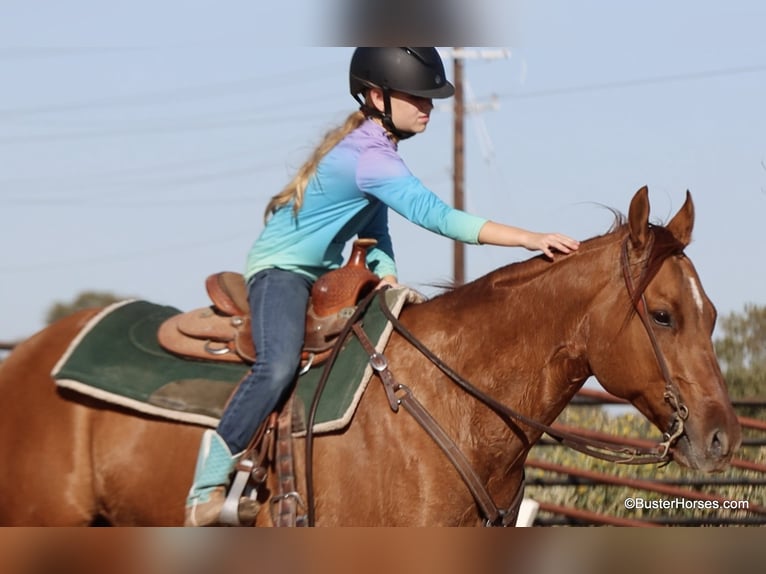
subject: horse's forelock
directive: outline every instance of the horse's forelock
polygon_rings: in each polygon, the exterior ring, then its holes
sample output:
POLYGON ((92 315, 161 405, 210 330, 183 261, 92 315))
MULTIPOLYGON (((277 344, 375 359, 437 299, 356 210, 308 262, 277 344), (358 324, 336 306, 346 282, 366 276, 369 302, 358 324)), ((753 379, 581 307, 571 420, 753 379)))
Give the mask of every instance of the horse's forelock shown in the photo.
POLYGON ((657 225, 650 225, 650 231, 653 235, 653 239, 649 253, 647 254, 641 275, 637 284, 635 294, 636 300, 642 296, 648 285, 656 275, 664 262, 670 257, 683 254, 684 244, 678 239, 665 227, 657 225))

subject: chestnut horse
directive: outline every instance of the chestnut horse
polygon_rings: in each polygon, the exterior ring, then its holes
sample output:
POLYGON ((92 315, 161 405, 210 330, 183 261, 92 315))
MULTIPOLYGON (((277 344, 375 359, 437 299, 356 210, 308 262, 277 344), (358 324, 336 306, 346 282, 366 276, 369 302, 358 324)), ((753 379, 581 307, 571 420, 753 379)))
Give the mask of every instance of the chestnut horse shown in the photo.
MULTIPOLYGON (((621 217, 611 231, 583 242, 577 252, 549 260, 541 256, 507 266, 401 311, 400 322, 426 347, 482 393, 524 417, 549 425, 591 375, 612 394, 627 399, 669 438, 666 443, 675 462, 707 472, 725 469, 740 441, 740 429, 710 340, 717 315, 683 249, 690 243, 694 217, 691 195, 666 226, 650 225, 648 193, 644 187, 633 197, 626 222, 621 217)), ((140 415, 57 389, 49 374, 58 358, 95 311, 83 311, 51 325, 17 347, 0 367, 0 391, 4 407, 0 422, 0 525, 88 525, 97 518, 114 525, 182 525, 185 495, 191 483, 202 428, 140 415)), ((409 414, 391 409, 383 386, 373 380, 359 404, 354 419, 344 432, 316 436, 312 444, 315 525, 476 525, 483 520, 475 499, 441 449, 409 414)), ((398 332, 394 332, 384 353, 397 382, 406 386, 453 440, 498 508, 509 508, 520 489, 526 455, 543 431, 532 423, 506 421, 451 380, 398 332)), ((298 491, 305 492, 303 439, 295 444, 298 491)), ((258 526, 271 525, 268 507, 258 514, 258 526)))

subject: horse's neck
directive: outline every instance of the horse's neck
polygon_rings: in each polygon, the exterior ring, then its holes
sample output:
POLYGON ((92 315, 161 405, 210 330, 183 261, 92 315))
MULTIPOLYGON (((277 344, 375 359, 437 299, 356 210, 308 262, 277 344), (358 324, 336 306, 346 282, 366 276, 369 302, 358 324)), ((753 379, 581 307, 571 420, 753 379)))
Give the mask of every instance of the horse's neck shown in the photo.
POLYGON ((546 423, 553 421, 591 374, 587 359, 588 315, 613 273, 607 270, 604 261, 616 260, 617 252, 607 243, 601 242, 552 264, 538 259, 500 269, 472 283, 430 301, 429 344, 436 353, 448 360, 455 370, 507 406, 546 423))

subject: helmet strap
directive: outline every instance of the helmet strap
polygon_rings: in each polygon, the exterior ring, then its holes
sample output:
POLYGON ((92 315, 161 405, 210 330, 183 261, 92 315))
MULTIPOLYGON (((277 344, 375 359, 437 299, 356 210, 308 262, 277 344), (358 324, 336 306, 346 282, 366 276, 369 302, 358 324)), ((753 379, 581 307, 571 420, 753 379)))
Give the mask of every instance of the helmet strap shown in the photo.
POLYGON ((414 136, 415 132, 404 131, 397 128, 394 123, 392 117, 392 111, 390 89, 386 88, 381 88, 384 99, 384 111, 382 112, 371 105, 369 105, 356 95, 354 95, 355 99, 360 103, 360 110, 369 117, 374 117, 380 119, 384 127, 398 140, 403 140, 414 136))
POLYGON ((384 112, 382 118, 383 125, 399 140, 403 140, 411 137, 415 135, 415 132, 404 131, 397 128, 394 123, 392 117, 392 111, 390 89, 386 87, 382 89, 384 98, 384 112))

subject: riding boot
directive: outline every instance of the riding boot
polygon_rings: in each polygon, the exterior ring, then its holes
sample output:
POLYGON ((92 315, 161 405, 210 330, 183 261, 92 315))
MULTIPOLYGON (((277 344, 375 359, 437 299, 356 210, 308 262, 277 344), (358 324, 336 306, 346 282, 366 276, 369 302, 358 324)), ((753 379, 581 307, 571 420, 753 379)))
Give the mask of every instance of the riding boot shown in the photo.
POLYGON ((210 526, 218 523, 221 510, 225 500, 232 473, 241 455, 232 455, 228 446, 221 436, 216 431, 208 429, 203 433, 193 482, 186 501, 185 526, 210 526))

